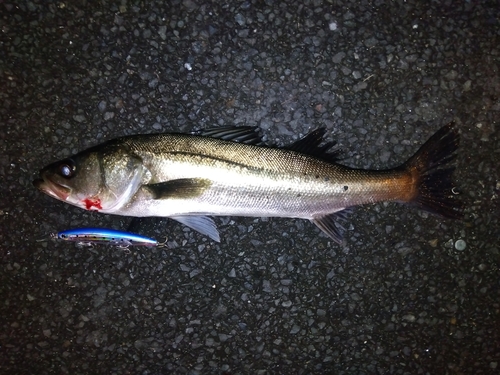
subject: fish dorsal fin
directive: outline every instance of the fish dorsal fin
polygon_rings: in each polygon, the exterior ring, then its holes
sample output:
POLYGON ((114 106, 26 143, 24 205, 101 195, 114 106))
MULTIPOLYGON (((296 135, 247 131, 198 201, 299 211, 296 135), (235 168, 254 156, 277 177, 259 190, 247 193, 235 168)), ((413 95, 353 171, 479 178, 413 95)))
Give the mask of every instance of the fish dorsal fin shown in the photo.
POLYGON ((328 236, 334 241, 339 244, 342 244, 343 238, 343 233, 346 231, 343 224, 347 222, 348 215, 352 212, 352 208, 346 208, 346 209, 330 214, 322 216, 314 217, 311 221, 328 236))
POLYGON ((195 134, 203 136, 241 143, 260 146, 264 144, 258 132, 258 127, 244 126, 239 127, 231 126, 225 126, 223 127, 217 127, 201 130, 195 134))
POLYGON ((334 142, 327 142, 323 143, 326 130, 325 128, 318 128, 308 134, 304 137, 285 148, 289 150, 295 151, 301 153, 313 156, 328 162, 337 162, 340 158, 340 150, 329 151, 334 147, 336 143, 334 142))
POLYGON ((217 242, 220 242, 220 236, 215 223, 213 219, 207 216, 174 216, 170 218, 175 220, 208 237, 217 242))

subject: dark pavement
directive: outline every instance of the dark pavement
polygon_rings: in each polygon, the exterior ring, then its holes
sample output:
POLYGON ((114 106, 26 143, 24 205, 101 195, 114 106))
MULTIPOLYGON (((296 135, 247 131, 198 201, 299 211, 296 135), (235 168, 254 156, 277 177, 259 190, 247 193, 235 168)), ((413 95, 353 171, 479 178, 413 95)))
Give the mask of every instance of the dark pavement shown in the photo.
POLYGON ((500 371, 500 166, 500 4, 496 1, 233 1, 0 1, 0 256, 0 374, 492 374, 500 371), (399 204, 376 204, 355 208, 342 247, 335 244, 308 221, 288 219, 216 218, 222 241, 218 244, 167 218, 141 221, 137 232, 161 240, 168 236, 169 249, 130 248, 130 252, 111 246, 77 248, 73 244, 48 240, 50 233, 86 226, 126 229, 131 219, 89 212, 56 201, 33 188, 32 181, 44 165, 111 138, 128 134, 175 131, 185 132, 222 125, 258 125, 268 144, 287 145, 317 127, 327 127, 329 140, 338 141, 346 156, 341 163, 358 168, 389 168, 406 161, 438 128, 454 120, 462 133, 455 180, 467 207, 464 221, 445 220, 399 204))

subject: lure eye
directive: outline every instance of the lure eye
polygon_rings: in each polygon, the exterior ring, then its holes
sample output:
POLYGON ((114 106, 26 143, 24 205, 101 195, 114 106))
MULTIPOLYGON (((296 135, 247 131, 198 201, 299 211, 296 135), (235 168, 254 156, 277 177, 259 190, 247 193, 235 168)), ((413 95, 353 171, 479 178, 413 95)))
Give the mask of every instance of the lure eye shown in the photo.
POLYGON ((73 177, 76 170, 76 166, 73 160, 69 159, 68 159, 64 161, 59 165, 59 173, 62 177, 69 178, 73 177))

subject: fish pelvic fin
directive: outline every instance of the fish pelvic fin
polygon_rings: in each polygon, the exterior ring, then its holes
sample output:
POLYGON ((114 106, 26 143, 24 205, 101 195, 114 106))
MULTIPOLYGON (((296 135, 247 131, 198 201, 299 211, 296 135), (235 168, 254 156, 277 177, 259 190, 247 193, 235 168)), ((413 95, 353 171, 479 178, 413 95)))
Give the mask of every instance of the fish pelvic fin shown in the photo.
POLYGON ((460 139, 458 130, 453 121, 436 132, 402 167, 410 172, 416 184, 416 191, 411 202, 421 209, 438 215, 446 218, 459 219, 463 217, 463 210, 464 206, 454 191, 454 185, 452 181, 452 175, 455 167, 452 163, 456 157, 456 152, 458 148, 460 139))
POLYGON ((202 234, 207 236, 216 242, 220 242, 220 236, 215 223, 213 219, 207 216, 174 216, 170 218, 175 220, 185 225, 202 234))

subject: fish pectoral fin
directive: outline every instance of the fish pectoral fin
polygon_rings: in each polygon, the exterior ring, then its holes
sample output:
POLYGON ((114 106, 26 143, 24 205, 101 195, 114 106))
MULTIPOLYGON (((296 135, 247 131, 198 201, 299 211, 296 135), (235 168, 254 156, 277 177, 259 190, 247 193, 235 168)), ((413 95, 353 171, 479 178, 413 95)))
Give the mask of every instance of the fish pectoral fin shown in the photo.
POLYGON ((258 132, 258 128, 251 126, 241 126, 237 127, 233 126, 225 126, 221 127, 208 128, 200 131, 195 134, 207 137, 220 139, 224 140, 237 142, 246 144, 257 145, 262 145, 264 144, 258 132))
POLYGON ((213 219, 209 217, 205 216, 175 216, 170 218, 175 220, 185 225, 202 234, 207 236, 216 242, 220 242, 220 236, 215 223, 213 219))
POLYGON ((343 233, 345 232, 345 228, 343 224, 347 221, 347 217, 352 212, 351 208, 346 208, 346 209, 330 214, 313 218, 311 221, 328 236, 334 241, 339 244, 342 244, 343 238, 343 233))
POLYGON ((311 132, 304 137, 295 142, 289 146, 285 147, 286 149, 313 156, 328 162, 334 163, 341 159, 340 156, 341 151, 338 149, 331 150, 335 146, 335 142, 324 142, 324 136, 326 132, 326 128, 320 128, 311 132))
POLYGON ((209 179, 199 178, 186 178, 184 179, 176 179, 154 184, 143 185, 143 188, 150 192, 154 200, 155 199, 183 199, 199 197, 206 189, 210 187, 212 183, 209 179))

